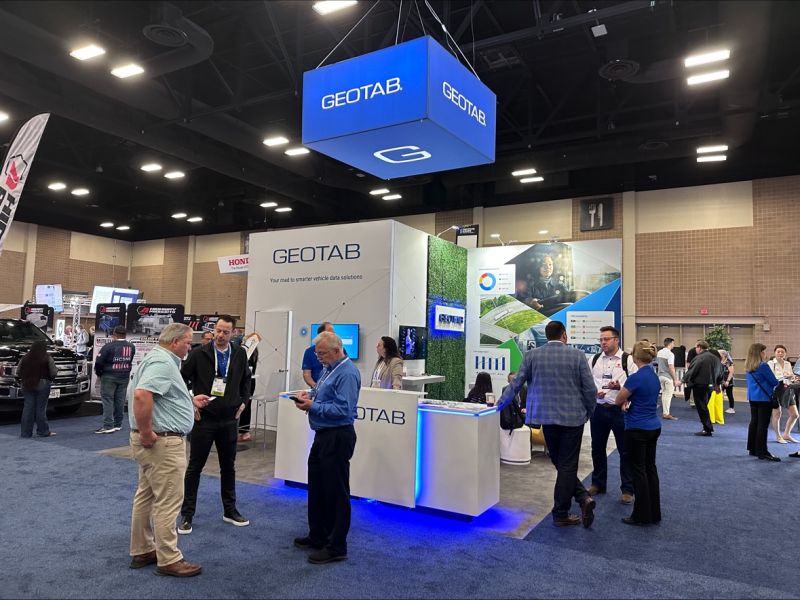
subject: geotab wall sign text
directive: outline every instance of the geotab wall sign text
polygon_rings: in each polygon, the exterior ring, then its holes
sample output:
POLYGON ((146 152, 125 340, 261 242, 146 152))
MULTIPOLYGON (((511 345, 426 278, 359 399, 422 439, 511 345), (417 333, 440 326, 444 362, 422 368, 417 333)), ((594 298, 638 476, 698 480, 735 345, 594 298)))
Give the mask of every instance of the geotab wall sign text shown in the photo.
POLYGON ((304 145, 359 169, 385 179, 435 172, 495 162, 496 96, 452 55, 430 37, 427 36, 308 72, 304 76, 302 141, 304 145))

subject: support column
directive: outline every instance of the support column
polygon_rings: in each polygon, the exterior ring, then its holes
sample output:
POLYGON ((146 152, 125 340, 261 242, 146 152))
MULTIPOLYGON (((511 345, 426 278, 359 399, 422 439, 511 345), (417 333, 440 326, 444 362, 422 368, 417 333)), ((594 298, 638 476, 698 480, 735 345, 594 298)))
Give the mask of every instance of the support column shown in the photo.
POLYGON ((38 226, 33 224, 27 224, 27 231, 25 245, 25 259, 23 277, 23 296, 19 301, 23 303, 34 296, 34 277, 36 258, 36 254, 38 231, 38 226))
POLYGON ((184 308, 186 313, 191 313, 193 281, 193 268, 195 261, 196 236, 189 236, 187 259, 186 282, 184 308))
POLYGON ((636 340, 636 243, 637 215, 636 192, 627 190, 622 196, 623 229, 622 238, 622 289, 621 293, 622 315, 622 348, 630 348, 636 340))

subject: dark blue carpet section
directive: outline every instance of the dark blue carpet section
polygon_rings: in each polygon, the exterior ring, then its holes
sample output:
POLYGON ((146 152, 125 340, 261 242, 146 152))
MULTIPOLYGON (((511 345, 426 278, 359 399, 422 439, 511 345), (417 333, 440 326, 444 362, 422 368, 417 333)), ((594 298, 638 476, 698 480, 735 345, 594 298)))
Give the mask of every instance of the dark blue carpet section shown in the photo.
MULTIPOLYGON (((676 401, 674 411, 682 420, 665 424, 659 448, 664 520, 660 527, 634 528, 619 522, 631 509, 620 504, 617 491, 599 497, 594 528, 554 528, 547 518, 523 541, 479 531, 474 524, 362 500, 354 501, 348 562, 319 566, 306 563, 306 552, 292 547, 292 538, 306 533, 306 491, 238 483, 238 508, 253 524, 242 529, 223 523, 218 478, 202 478, 193 534, 178 539, 187 559, 203 564, 204 574, 188 580, 156 577, 152 568, 127 569, 131 499, 137 482, 134 461, 97 454, 98 449, 123 445, 128 434, 94 435, 96 417, 54 421, 57 438, 21 440, 16 425, 0 426, 1 515, 1 598, 643 598, 793 598, 799 593, 791 543, 800 532, 792 511, 800 460, 789 459, 775 464, 750 458, 744 450, 747 417, 742 410, 710 439, 690 435, 699 428, 695 416, 676 401)), ((609 490, 618 487, 615 453, 610 464, 609 490)), ((784 456, 795 448, 770 444, 772 452, 784 456)), ((492 511, 480 519, 498 518, 492 511)))

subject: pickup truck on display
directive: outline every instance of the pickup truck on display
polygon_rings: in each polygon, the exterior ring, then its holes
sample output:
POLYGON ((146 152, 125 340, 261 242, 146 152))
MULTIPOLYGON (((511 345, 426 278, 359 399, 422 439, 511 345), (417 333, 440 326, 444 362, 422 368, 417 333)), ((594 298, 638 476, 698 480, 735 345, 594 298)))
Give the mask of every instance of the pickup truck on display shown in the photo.
POLYGON ((29 350, 34 341, 43 340, 48 343, 48 352, 55 362, 58 372, 52 384, 48 406, 60 412, 76 412, 83 402, 90 399, 90 375, 85 357, 71 350, 58 346, 40 329, 28 321, 17 319, 0 319, 0 412, 21 412, 23 407, 23 394, 18 373, 18 366, 21 359, 29 350))

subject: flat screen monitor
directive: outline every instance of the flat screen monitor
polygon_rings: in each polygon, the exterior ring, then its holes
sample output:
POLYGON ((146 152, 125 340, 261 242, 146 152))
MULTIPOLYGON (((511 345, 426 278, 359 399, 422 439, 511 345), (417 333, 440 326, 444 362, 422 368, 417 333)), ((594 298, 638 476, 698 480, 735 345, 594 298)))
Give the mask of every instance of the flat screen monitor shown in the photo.
POLYGON ((139 290, 126 288, 122 288, 103 286, 95 286, 93 292, 90 309, 90 313, 96 313, 97 305, 101 303, 122 303, 126 305, 136 302, 139 295, 139 290))
POLYGON ((63 293, 61 284, 41 284, 36 286, 35 293, 36 304, 46 304, 52 307, 55 312, 63 312, 63 293))
MULTIPOLYGON (((343 347, 348 357, 352 360, 357 360, 359 357, 359 324, 350 324, 332 323, 333 327, 336 334, 342 339, 343 347)), ((312 324, 310 332, 312 341, 317 335, 319 324, 312 324)))
POLYGON ((427 358, 427 347, 428 333, 426 327, 408 326, 401 325, 399 329, 398 346, 401 356, 405 360, 418 360, 427 358))

